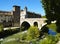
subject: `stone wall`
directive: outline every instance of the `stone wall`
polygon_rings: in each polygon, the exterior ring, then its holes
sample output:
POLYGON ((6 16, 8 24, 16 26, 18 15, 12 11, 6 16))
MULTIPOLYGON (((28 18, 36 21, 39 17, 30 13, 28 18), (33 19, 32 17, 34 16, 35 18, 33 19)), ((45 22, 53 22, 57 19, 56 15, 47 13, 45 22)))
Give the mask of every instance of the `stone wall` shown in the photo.
POLYGON ((20 6, 13 6, 14 10, 13 11, 13 26, 17 27, 21 26, 19 25, 20 23, 20 6))

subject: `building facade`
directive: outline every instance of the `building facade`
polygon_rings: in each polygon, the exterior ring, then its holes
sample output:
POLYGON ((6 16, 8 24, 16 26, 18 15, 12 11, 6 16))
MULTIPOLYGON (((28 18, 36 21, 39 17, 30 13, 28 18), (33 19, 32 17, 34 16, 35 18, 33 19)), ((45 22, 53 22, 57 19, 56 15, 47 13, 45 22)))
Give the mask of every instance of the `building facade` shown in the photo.
MULTIPOLYGON (((28 21, 33 19, 33 21, 31 21, 31 23, 36 20, 36 21, 40 19, 41 18, 41 14, 38 14, 33 12, 29 12, 26 6, 23 11, 22 9, 21 11, 20 6, 15 6, 17 5, 13 6, 13 11, 0 11, 0 24, 1 22, 4 26, 5 27, 13 26, 16 27, 20 27, 23 21, 28 20, 26 21, 30 22, 28 21)), ((40 21, 39 20, 39 22, 40 22, 40 21)), ((41 22, 42 22, 42 21, 41 20, 41 22)))

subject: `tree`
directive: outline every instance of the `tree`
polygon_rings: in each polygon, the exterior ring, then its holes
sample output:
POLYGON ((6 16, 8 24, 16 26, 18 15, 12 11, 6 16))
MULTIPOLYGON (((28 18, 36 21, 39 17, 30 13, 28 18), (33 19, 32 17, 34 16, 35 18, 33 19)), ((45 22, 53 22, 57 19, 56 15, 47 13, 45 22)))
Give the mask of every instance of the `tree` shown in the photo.
POLYGON ((56 13, 55 11, 56 7, 55 9, 56 4, 55 0, 42 0, 42 2, 46 15, 47 19, 51 21, 57 20, 56 19, 56 15, 55 17, 56 13))
POLYGON ((27 34, 27 40, 30 40, 35 39, 39 37, 39 32, 38 27, 35 27, 33 26, 29 28, 27 34))
POLYGON ((46 15, 46 19, 47 17, 48 21, 51 21, 49 22, 56 20, 57 21, 56 23, 57 29, 57 33, 59 31, 60 32, 59 28, 60 30, 60 19, 59 21, 60 17, 60 9, 59 11, 60 7, 60 0, 42 0, 42 4, 44 8, 46 15))

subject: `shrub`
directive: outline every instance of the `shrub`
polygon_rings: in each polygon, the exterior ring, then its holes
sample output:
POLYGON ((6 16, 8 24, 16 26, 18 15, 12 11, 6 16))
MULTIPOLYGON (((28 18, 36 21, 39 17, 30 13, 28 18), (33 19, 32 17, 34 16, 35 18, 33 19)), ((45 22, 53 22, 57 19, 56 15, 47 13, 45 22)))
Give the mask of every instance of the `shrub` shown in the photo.
POLYGON ((39 37, 39 31, 37 27, 32 26, 32 28, 31 26, 28 30, 26 39, 29 40, 31 40, 39 37))
POLYGON ((8 28, 10 29, 2 31, 0 33, 0 38, 3 38, 9 36, 18 32, 20 32, 19 29, 12 29, 8 28))
POLYGON ((3 31, 3 26, 4 25, 0 24, 0 32, 3 31))
POLYGON ((45 38, 41 40, 40 40, 39 44, 56 44, 58 40, 59 39, 55 36, 49 35, 47 36, 45 37, 47 38, 45 38))
POLYGON ((20 35, 20 39, 23 40, 25 40, 27 35, 28 34, 24 33, 20 35))

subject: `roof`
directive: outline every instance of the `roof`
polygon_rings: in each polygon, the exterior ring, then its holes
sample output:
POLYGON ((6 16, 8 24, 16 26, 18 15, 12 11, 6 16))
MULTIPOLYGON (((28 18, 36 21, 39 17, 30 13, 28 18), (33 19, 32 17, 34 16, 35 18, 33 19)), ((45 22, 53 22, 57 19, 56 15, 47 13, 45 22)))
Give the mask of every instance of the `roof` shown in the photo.
POLYGON ((31 15, 32 15, 32 14, 41 16, 42 15, 34 12, 28 12, 30 11, 26 12, 31 15))
POLYGON ((28 18, 41 18, 41 14, 36 13, 32 12, 27 11, 29 12, 27 12, 28 18))
POLYGON ((11 12, 7 11, 0 11, 0 15, 12 15, 11 12))

